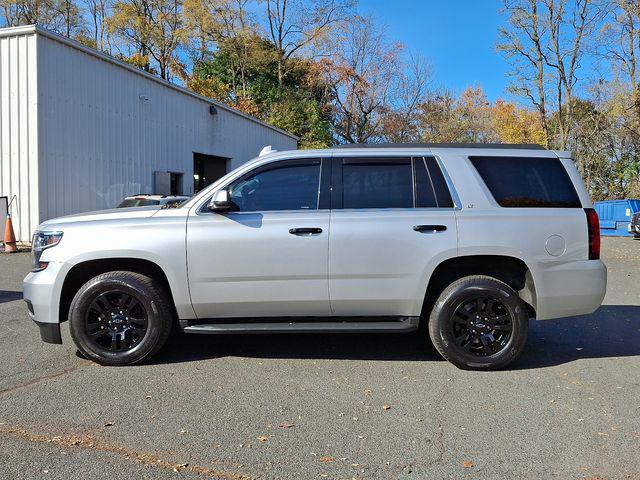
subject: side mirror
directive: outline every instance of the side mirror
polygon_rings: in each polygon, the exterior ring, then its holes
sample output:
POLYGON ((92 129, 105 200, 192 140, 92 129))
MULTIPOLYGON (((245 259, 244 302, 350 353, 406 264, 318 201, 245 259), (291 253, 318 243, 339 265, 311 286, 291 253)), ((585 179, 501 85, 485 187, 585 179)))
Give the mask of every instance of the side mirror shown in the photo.
POLYGON ((207 207, 210 211, 219 213, 224 212, 233 211, 238 209, 237 205, 229 198, 229 192, 223 189, 215 192, 209 203, 207 207))

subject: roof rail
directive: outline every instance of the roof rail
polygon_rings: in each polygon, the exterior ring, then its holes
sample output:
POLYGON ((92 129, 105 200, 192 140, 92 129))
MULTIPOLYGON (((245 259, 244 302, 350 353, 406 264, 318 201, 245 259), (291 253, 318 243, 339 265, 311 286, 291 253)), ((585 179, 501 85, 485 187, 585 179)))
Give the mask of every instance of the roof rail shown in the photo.
POLYGON ((334 148, 342 149, 359 148, 461 148, 506 149, 541 150, 546 150, 546 148, 537 144, 515 144, 493 143, 382 143, 378 144, 348 144, 338 145, 334 148))

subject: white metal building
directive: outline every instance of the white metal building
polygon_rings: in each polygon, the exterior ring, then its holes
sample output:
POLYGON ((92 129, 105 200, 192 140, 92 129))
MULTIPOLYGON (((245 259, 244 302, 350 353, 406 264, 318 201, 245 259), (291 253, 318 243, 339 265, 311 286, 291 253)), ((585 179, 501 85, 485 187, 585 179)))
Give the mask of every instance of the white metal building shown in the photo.
POLYGON ((296 149, 296 137, 242 113, 164 81, 99 52, 35 26, 0 29, 0 197, 16 198, 10 208, 18 241, 28 241, 37 225, 47 219, 68 214, 115 207, 124 196, 142 193, 190 193, 257 155, 262 147, 269 145, 278 150, 296 149))

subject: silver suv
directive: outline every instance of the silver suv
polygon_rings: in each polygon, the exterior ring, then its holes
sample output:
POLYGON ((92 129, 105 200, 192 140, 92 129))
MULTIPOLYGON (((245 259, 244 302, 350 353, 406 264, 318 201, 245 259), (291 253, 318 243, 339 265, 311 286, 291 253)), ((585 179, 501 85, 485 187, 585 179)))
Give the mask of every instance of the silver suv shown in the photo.
POLYGON ((568 152, 549 151, 531 146, 403 145, 269 153, 239 167, 176 209, 139 208, 105 211, 50 220, 39 226, 33 241, 33 271, 24 280, 24 298, 45 342, 61 343, 60 322, 69 320, 71 335, 83 356, 105 365, 126 365, 149 359, 165 344, 175 322, 187 333, 390 332, 427 331, 440 354, 458 367, 483 370, 503 367, 519 357, 525 345, 530 317, 542 320, 593 312, 600 305, 606 289, 606 268, 599 258, 600 241, 597 215, 568 152))

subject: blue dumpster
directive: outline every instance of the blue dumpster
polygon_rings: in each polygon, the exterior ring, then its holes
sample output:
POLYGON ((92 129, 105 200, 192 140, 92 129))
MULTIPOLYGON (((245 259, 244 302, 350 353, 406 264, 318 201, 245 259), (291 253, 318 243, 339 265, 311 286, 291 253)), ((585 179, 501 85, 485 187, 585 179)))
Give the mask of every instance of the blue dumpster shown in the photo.
POLYGON ((595 202, 594 207, 597 212, 600 222, 600 231, 602 236, 633 236, 628 231, 628 226, 634 213, 640 210, 640 199, 624 199, 620 200, 611 200, 595 202))

